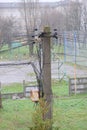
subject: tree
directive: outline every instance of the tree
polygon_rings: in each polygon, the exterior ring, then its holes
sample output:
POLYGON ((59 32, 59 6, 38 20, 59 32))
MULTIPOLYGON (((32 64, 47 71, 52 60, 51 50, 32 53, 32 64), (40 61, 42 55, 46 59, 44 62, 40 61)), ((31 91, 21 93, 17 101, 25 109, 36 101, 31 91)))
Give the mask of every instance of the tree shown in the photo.
POLYGON ((65 19, 66 23, 65 22, 66 25, 66 30, 71 31, 79 31, 81 27, 81 17, 82 7, 80 2, 74 2, 76 1, 72 2, 72 1, 68 4, 70 5, 67 5, 66 9, 65 7, 66 17, 66 21, 65 19))
MULTIPOLYGON (((21 1, 23 2, 23 7, 21 13, 22 11, 23 20, 24 18, 26 32, 28 43, 30 43, 30 38, 28 37, 33 35, 32 34, 34 30, 34 29, 38 27, 38 5, 39 1, 37 0, 25 0, 21 1)), ((33 44, 30 44, 29 47, 29 51, 31 56, 33 53, 33 44)))
POLYGON ((11 47, 11 43, 13 40, 14 35, 18 35, 17 34, 19 31, 19 26, 16 21, 12 16, 8 17, 0 17, 0 47, 4 46, 2 45, 4 44, 8 44, 9 47, 11 47))
POLYGON ((84 45, 83 47, 85 48, 86 47, 87 39, 87 9, 86 2, 84 0, 83 2, 82 15, 82 28, 84 35, 83 39, 84 45))

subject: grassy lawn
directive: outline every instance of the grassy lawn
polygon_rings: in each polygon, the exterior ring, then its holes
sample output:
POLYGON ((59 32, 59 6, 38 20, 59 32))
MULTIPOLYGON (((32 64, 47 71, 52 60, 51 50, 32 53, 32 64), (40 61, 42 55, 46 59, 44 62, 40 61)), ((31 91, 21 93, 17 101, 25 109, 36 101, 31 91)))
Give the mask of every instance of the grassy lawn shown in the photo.
POLYGON ((2 94, 6 93, 10 93, 23 92, 23 85, 19 83, 11 83, 13 84, 4 85, 1 90, 2 94))
MULTIPOLYGON (((58 130, 57 128, 59 128, 59 130, 83 130, 87 130, 87 97, 86 99, 87 94, 77 95, 76 96, 74 95, 69 97, 68 94, 68 84, 66 81, 58 82, 54 80, 52 82, 52 87, 54 96, 53 107, 53 130, 58 130)), ((32 100, 28 99, 22 99, 20 100, 3 100, 3 109, 0 110, 0 130, 29 130, 29 128, 32 124, 32 113, 34 112, 35 108, 35 104, 30 101, 32 100)), ((22 91, 21 87, 22 88, 20 84, 15 84, 17 85, 8 86, 3 89, 3 92, 7 92, 7 91, 5 88, 9 89, 7 90, 13 92, 16 90, 17 91, 22 91)))
MULTIPOLYGON (((4 52, 0 53, 0 61, 3 61, 6 60, 4 61, 9 60, 24 59, 29 58, 29 46, 24 46, 13 50, 11 50, 4 52)), ((7 50, 9 49, 7 45, 5 45, 5 47, 4 45, 0 51, 7 50)))
POLYGON ((3 103, 3 108, 0 112, 0 130, 29 130, 29 126, 31 125, 31 120, 32 110, 34 109, 34 105, 35 104, 31 103, 32 102, 28 99, 24 100, 13 100, 15 101, 9 100, 4 100, 3 103))
POLYGON ((87 119, 87 99, 83 98, 83 99, 81 98, 79 99, 55 99, 54 102, 54 124, 55 126, 59 126, 60 129, 58 130, 87 130, 87 123, 86 125, 87 119))
MULTIPOLYGON (((13 60, 20 60, 29 58, 29 46, 27 46, 29 45, 25 46, 15 49, 10 50, 5 52, 1 52, 0 55, 0 61, 13 60)), ((59 57, 58 54, 59 53, 63 53, 64 51, 64 47, 62 46, 54 45, 52 48, 52 59, 57 59, 59 57)), ((0 51, 7 50, 9 49, 8 46, 9 45, 4 45, 1 49, 0 51)), ((34 46, 34 54, 38 53, 37 52, 37 49, 35 45, 34 46)))
POLYGON ((68 96, 69 94, 68 86, 68 82, 65 81, 59 82, 57 80, 53 80, 52 83, 53 88, 52 86, 53 93, 54 95, 59 97, 60 96, 68 96))

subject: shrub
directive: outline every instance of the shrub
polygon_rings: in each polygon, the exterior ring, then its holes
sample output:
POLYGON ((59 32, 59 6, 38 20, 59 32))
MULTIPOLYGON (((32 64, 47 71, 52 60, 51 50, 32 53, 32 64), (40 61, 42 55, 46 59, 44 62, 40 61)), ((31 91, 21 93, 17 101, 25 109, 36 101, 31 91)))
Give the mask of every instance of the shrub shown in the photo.
POLYGON ((42 98, 42 99, 39 100, 38 105, 36 105, 35 110, 32 116, 33 128, 32 126, 31 130, 50 130, 50 129, 52 125, 52 120, 50 119, 46 119, 44 118, 47 112, 48 112, 49 106, 48 106, 46 101, 42 98))

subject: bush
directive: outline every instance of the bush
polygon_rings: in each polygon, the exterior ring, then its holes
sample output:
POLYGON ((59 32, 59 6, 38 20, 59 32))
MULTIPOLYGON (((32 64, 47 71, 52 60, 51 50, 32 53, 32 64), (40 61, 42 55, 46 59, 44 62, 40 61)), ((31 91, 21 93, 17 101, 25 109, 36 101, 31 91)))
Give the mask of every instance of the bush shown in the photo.
POLYGON ((44 99, 40 99, 38 103, 38 105, 36 105, 35 110, 32 116, 33 128, 32 126, 31 130, 50 130, 50 129, 52 125, 52 120, 50 119, 46 119, 44 118, 46 114, 48 111, 49 106, 48 106, 46 101, 44 99))

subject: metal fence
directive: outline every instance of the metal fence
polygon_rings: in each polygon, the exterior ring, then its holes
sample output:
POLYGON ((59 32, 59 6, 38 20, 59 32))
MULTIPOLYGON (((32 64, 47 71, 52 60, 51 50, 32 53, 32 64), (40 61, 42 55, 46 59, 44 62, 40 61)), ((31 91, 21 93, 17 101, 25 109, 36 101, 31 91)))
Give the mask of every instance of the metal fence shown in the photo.
POLYGON ((58 36, 58 40, 54 41, 56 40, 52 41, 55 43, 56 51, 56 53, 54 48, 54 52, 52 49, 52 57, 54 60, 54 55, 58 55, 55 57, 60 57, 61 60, 65 62, 75 63, 76 64, 84 66, 87 66, 87 60, 86 62, 87 56, 87 36, 86 32, 78 32, 74 31, 76 32, 61 32, 61 33, 59 32, 58 36))

